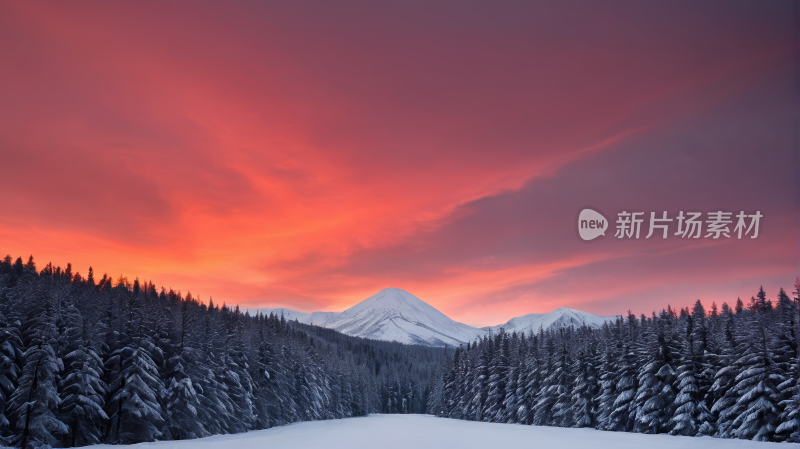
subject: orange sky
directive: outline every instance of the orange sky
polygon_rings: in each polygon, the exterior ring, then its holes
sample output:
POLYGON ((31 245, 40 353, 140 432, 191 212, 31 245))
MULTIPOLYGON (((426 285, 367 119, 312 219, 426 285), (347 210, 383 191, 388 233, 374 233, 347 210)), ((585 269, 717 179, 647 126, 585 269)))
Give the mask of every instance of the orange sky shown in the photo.
POLYGON ((87 270, 141 278, 220 302, 251 307, 282 306, 304 311, 344 309, 387 286, 406 289, 457 320, 476 325, 498 324, 514 316, 566 306, 601 314, 650 311, 664 306, 748 298, 763 284, 772 298, 779 287, 791 288, 797 269, 796 98, 797 40, 789 3, 674 3, 662 10, 631 2, 617 4, 565 3, 544 6, 458 2, 386 4, 355 2, 285 4, 215 3, 0 2, 0 252, 87 270), (762 236, 757 240, 578 241, 573 221, 578 211, 587 204, 605 210, 762 210, 762 236))

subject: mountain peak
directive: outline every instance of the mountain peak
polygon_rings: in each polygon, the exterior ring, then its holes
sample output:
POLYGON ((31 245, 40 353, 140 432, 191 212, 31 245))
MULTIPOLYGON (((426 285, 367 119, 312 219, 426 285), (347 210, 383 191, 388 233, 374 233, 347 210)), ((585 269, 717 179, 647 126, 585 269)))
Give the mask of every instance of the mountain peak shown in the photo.
POLYGON ((384 300, 397 299, 407 301, 423 301, 405 290, 398 288, 392 287, 390 288, 385 288, 381 290, 367 299, 368 300, 372 298, 379 300, 384 300))
POLYGON ((454 321, 435 308, 409 292, 399 288, 385 288, 361 302, 326 321, 323 326, 334 329, 346 334, 381 340, 396 341, 408 344, 420 344, 433 346, 456 345, 472 340, 476 335, 476 328, 454 321))
POLYGON ((410 293, 403 289, 395 287, 388 287, 380 290, 378 293, 387 292, 399 292, 411 295, 410 293))

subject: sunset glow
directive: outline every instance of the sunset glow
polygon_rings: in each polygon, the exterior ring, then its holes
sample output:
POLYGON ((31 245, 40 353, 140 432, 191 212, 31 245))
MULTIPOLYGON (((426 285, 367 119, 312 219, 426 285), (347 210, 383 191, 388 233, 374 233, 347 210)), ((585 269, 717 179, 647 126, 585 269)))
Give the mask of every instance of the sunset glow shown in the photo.
POLYGON ((479 326, 502 323, 512 317, 566 306, 601 315, 650 312, 661 307, 750 299, 762 284, 770 297, 793 286, 798 267, 796 37, 784 7, 736 8, 659 12, 629 1, 623 11, 586 2, 576 9, 567 2, 527 8, 524 3, 432 2, 426 16, 404 3, 256 3, 173 2, 149 4, 1 2, 0 15, 0 256, 34 256, 38 265, 73 263, 73 270, 144 279, 217 302, 244 306, 340 311, 386 287, 402 287, 458 321, 479 326), (760 211, 764 216, 759 239, 616 241, 612 230, 602 241, 587 243, 576 238, 575 216, 586 205, 614 214, 626 208, 647 211, 709 210, 760 211))

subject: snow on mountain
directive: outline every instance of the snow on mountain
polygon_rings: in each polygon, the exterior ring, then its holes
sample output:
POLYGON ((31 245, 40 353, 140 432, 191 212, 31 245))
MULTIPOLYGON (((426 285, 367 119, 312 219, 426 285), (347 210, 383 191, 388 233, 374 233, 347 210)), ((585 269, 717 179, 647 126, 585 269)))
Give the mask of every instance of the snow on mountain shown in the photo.
POLYGON ((337 312, 318 312, 320 311, 309 314, 305 321, 299 320, 307 324, 317 325, 323 327, 330 327, 325 325, 331 319, 340 314, 337 312))
POLYGON ((498 332, 502 327, 506 332, 529 333, 537 333, 540 328, 548 329, 572 326, 579 327, 585 324, 594 328, 599 328, 603 322, 616 319, 613 317, 602 317, 581 311, 562 307, 546 314, 530 314, 514 318, 503 324, 478 328, 454 321, 436 309, 410 293, 398 288, 387 288, 342 312, 321 312, 305 313, 283 308, 244 309, 253 314, 257 313, 282 315, 288 320, 330 328, 348 335, 380 340, 431 346, 455 346, 498 332))
POLYGON ((339 314, 329 317, 322 325, 349 335, 381 340, 392 341, 408 344, 419 344, 432 346, 457 345, 475 338, 479 329, 454 321, 433 307, 406 291, 398 288, 388 288, 383 290, 339 314))
POLYGON ((587 312, 562 307, 546 314, 537 314, 533 313, 513 318, 504 324, 482 328, 486 330, 497 331, 501 327, 507 332, 515 332, 528 334, 530 332, 537 333, 540 328, 547 329, 567 327, 579 327, 585 324, 586 325, 593 328, 600 328, 605 321, 612 321, 617 318, 614 316, 608 316, 604 317, 591 314, 587 312))

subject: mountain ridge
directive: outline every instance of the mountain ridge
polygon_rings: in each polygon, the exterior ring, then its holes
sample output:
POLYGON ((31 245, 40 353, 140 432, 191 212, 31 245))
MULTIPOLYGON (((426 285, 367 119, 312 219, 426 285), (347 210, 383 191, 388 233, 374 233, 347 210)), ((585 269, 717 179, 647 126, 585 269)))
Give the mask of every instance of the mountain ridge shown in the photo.
POLYGON ((562 307, 545 314, 532 313, 512 318, 505 323, 478 328, 453 320, 440 311, 407 291, 397 288, 386 288, 341 312, 318 312, 306 313, 284 308, 275 308, 241 309, 251 313, 274 314, 283 314, 286 319, 333 329, 348 335, 386 341, 395 341, 407 344, 418 344, 430 346, 456 346, 500 331, 501 327, 507 332, 538 332, 539 328, 547 329, 571 326, 579 326, 585 324, 591 327, 599 328, 603 322, 615 319, 617 317, 602 317, 578 310, 562 307))

